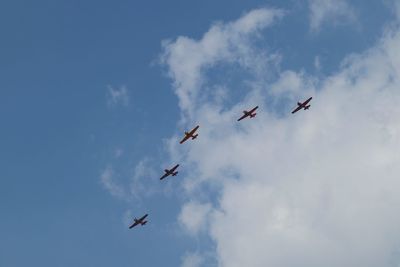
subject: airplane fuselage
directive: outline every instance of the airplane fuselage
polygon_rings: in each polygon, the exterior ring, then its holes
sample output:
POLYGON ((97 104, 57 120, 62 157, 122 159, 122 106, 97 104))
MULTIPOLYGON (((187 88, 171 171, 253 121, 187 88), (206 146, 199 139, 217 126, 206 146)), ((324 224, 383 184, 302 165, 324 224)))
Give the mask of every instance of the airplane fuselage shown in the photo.
POLYGON ((192 138, 192 140, 196 139, 198 136, 198 134, 195 134, 195 135, 188 132, 185 132, 186 137, 188 138, 192 138))
POLYGON ((177 172, 175 172, 170 170, 167 170, 165 171, 167 175, 170 175, 175 176, 179 173, 177 172))
POLYGON ((299 102, 297 103, 298 105, 298 107, 303 108, 305 110, 309 109, 311 105, 308 104, 309 102, 312 98, 312 97, 310 98, 304 102, 303 103, 299 102))

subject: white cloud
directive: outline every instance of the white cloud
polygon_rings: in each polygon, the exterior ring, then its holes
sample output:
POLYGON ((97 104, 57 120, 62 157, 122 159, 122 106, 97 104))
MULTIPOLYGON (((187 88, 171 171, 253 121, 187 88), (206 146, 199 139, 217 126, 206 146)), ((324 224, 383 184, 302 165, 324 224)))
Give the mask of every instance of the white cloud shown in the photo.
MULTIPOLYGON (((155 185, 159 183, 159 178, 160 174, 156 172, 152 166, 151 159, 145 158, 137 163, 134 170, 132 178, 130 182, 130 191, 131 195, 138 199, 144 196, 149 196, 154 194, 157 190, 155 185)), ((160 170, 161 174, 163 172, 160 170)))
POLYGON ((314 66, 316 70, 317 71, 321 71, 321 66, 322 68, 321 63, 321 61, 319 56, 316 56, 314 59, 314 66))
POLYGON ((271 85, 271 93, 278 97, 285 93, 289 93, 298 95, 300 94, 310 94, 309 90, 314 88, 315 79, 306 75, 304 72, 297 72, 288 70, 280 73, 280 78, 276 82, 271 85))
POLYGON ((126 197, 126 193, 123 186, 119 184, 115 181, 115 175, 114 170, 109 165, 101 174, 100 178, 101 182, 105 188, 106 189, 110 192, 110 194, 116 197, 121 199, 125 199, 126 197))
MULTIPOLYGON (((195 118, 201 125, 200 137, 186 146, 175 145, 176 137, 172 138, 169 149, 172 155, 181 155, 182 165, 190 169, 190 176, 185 178, 185 187, 189 199, 182 209, 180 221, 189 232, 201 235, 205 232, 215 241, 218 266, 261 266, 354 267, 399 266, 400 232, 400 215, 397 211, 400 206, 400 152, 400 32, 398 28, 388 30, 377 45, 366 52, 348 57, 343 63, 340 70, 333 76, 320 78, 288 70, 282 71, 279 79, 259 89, 259 81, 255 81, 245 100, 228 109, 222 102, 204 101, 192 96, 200 93, 201 87, 196 83, 207 79, 205 70, 222 60, 228 63, 242 54, 237 50, 229 50, 229 56, 220 57, 215 55, 227 50, 218 45, 208 46, 207 53, 201 48, 207 35, 214 31, 214 27, 199 41, 181 37, 165 46, 169 58, 164 62, 168 65, 183 114, 193 105, 191 118, 195 118), (257 117, 237 123, 236 119, 244 109, 255 104, 261 104, 257 117), (294 104, 305 96, 313 96, 311 110, 290 114, 294 104), (216 203, 200 204, 211 188, 217 194, 216 203), (198 56, 199 51, 207 59, 196 59, 192 66, 184 60, 198 56), (282 105, 278 108, 264 104, 266 99, 282 105), (190 45, 191 49, 182 49, 182 40, 190 45), (192 215, 198 213, 204 215, 197 219, 192 215), (176 62, 187 64, 185 68, 176 62)), ((252 51, 252 42, 250 38, 243 44, 246 51, 252 51)), ((230 40, 236 31, 224 31, 224 40, 230 40)), ((244 68, 254 60, 258 64, 258 60, 250 57, 244 68)), ((226 25, 219 25, 217 29, 224 29, 226 25)), ((233 91, 225 90, 228 95, 233 91)))
POLYGON ((203 257, 197 253, 189 253, 185 255, 182 260, 182 267, 198 267, 202 266, 203 262, 203 257))
POLYGON ((121 105, 121 106, 125 106, 125 107, 129 105, 130 99, 128 91, 126 87, 124 86, 123 86, 118 89, 119 88, 114 88, 110 86, 109 85, 107 92, 107 103, 109 107, 113 107, 121 105))
MULTIPOLYGON (((137 163, 132 170, 123 168, 119 169, 115 169, 110 165, 101 172, 100 180, 105 189, 112 195, 124 201, 138 203, 142 198, 151 196, 157 193, 167 191, 169 187, 163 186, 161 190, 159 186, 159 177, 163 171, 159 173, 154 170, 152 160, 145 158, 137 163)), ((119 149, 114 152, 117 160, 122 152, 119 149)))
POLYGON ((126 210, 123 215, 121 219, 121 221, 124 226, 127 226, 131 224, 133 220, 131 219, 135 217, 135 216, 132 211, 133 210, 126 210))
POLYGON ((347 22, 356 22, 356 17, 354 9, 348 2, 347 0, 309 0, 310 16, 310 24, 311 30, 315 31, 319 30, 321 26, 325 23, 330 23, 335 24, 347 22))
POLYGON ((203 35, 202 39, 198 41, 182 36, 173 41, 163 41, 164 52, 162 56, 162 62, 169 66, 169 75, 173 79, 175 91, 179 98, 179 104, 183 112, 190 116, 197 107, 192 105, 198 103, 194 100, 200 98, 199 91, 204 83, 203 69, 211 67, 218 62, 234 62, 246 68, 249 68, 262 70, 266 61, 273 60, 275 55, 266 60, 263 55, 255 52, 248 44, 249 38, 263 29, 270 25, 277 19, 283 16, 283 11, 274 9, 257 9, 246 14, 238 20, 231 23, 217 23, 211 27, 209 31, 203 35))
POLYGON ((185 227, 190 234, 195 235, 205 228, 209 219, 209 214, 211 210, 211 206, 209 203, 205 204, 194 202, 189 202, 184 205, 180 214, 179 219, 180 223, 185 227))

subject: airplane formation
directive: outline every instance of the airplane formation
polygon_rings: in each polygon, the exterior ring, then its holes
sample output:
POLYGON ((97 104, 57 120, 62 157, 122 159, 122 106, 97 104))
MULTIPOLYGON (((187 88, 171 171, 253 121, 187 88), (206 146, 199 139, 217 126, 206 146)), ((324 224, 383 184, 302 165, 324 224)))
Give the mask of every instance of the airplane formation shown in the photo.
MULTIPOLYGON (((183 139, 178 143, 182 144, 188 140, 190 139, 195 140, 198 136, 199 135, 195 132, 199 129, 199 125, 195 126, 192 130, 188 132, 184 132, 184 136, 183 139)), ((297 106, 291 113, 293 114, 303 109, 303 110, 307 110, 309 109, 311 105, 309 104, 312 99, 312 97, 309 98, 303 102, 299 102, 298 101, 297 106)), ((161 181, 169 176, 175 176, 179 173, 176 171, 180 164, 176 164, 175 166, 170 169, 165 169, 164 171, 165 173, 160 178, 161 181)), ((243 111, 243 115, 236 121, 240 121, 246 118, 253 118, 255 117, 257 113, 255 112, 258 108, 258 106, 257 106, 248 111, 246 110, 243 111)), ((134 218, 134 222, 129 226, 129 230, 130 229, 138 225, 145 225, 147 222, 146 217, 147 219, 148 214, 143 215, 140 219, 134 218)))

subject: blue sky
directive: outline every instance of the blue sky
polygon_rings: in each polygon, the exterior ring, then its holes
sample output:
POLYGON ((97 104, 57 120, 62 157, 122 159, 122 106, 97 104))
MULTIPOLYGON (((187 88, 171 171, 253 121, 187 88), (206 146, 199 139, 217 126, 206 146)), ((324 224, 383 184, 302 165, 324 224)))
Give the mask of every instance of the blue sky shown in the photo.
MULTIPOLYGON (((0 119, 1 123, 0 154, 1 169, 0 188, 0 266, 180 266, 185 256, 194 251, 206 257, 202 265, 219 264, 226 267, 215 249, 220 240, 207 230, 195 235, 188 234, 180 216, 182 208, 187 203, 204 202, 208 199, 218 207, 224 196, 212 189, 192 199, 189 190, 180 184, 183 178, 190 179, 191 171, 183 170, 178 176, 159 184, 158 178, 163 169, 174 164, 176 150, 169 146, 181 132, 191 125, 190 119, 201 118, 199 114, 182 121, 185 113, 179 106, 180 102, 168 62, 161 63, 160 57, 165 53, 165 39, 174 45, 179 35, 199 41, 215 22, 227 23, 237 20, 252 10, 262 8, 280 8, 284 15, 269 26, 258 31, 255 37, 251 37, 252 46, 258 51, 279 55, 278 68, 269 68, 268 81, 272 87, 286 69, 326 82, 325 78, 341 72, 341 64, 348 55, 361 53, 377 45, 387 27, 397 19, 389 1, 348 1, 354 16, 330 17, 316 29, 310 27, 310 1, 125 1, 34 1, 3 1, 0 5, 0 31, 1 35, 0 66, 0 119), (149 212, 149 224, 129 231, 126 216, 139 216, 149 212), (125 191, 124 195, 112 193, 101 178, 106 170, 112 170, 112 182, 125 191), (112 100, 112 92, 123 92, 123 87, 126 93, 112 100)), ((228 109, 242 101, 247 92, 240 91, 241 79, 251 80, 240 67, 217 62, 217 66, 206 69, 207 87, 222 83, 229 88, 231 97, 222 104, 220 109, 228 109)), ((193 159, 188 164, 202 167, 202 162, 193 159)), ((284 108, 279 108, 275 112, 282 113, 284 108)))

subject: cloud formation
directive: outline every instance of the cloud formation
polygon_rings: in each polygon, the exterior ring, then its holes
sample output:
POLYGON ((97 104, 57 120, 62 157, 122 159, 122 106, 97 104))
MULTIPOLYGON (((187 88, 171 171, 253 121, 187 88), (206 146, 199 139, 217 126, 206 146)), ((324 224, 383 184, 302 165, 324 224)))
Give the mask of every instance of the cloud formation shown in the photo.
POLYGON ((207 222, 209 219, 209 215, 211 210, 211 206, 209 203, 205 204, 194 202, 189 202, 184 205, 180 214, 179 219, 180 223, 186 228, 191 235, 196 235, 207 226, 207 222))
POLYGON ((200 89, 204 84, 204 70, 213 66, 219 62, 227 62, 239 64, 245 68, 257 68, 261 69, 266 61, 248 45, 250 38, 271 24, 277 19, 283 16, 283 11, 275 9, 257 9, 246 14, 236 21, 229 23, 215 23, 203 36, 199 41, 181 36, 174 40, 165 40, 163 43, 163 49, 162 62, 168 66, 169 76, 172 78, 175 92, 178 96, 180 108, 187 115, 192 115, 198 101, 194 101, 200 98, 200 89))
POLYGON ((197 253, 189 253, 185 255, 182 260, 182 267, 200 267, 203 263, 204 261, 202 256, 197 253))
MULTIPOLYGON (((260 9, 247 13, 236 22, 214 26, 199 40, 181 37, 164 45, 165 59, 184 116, 201 125, 199 138, 186 146, 175 145, 176 137, 172 138, 169 148, 172 156, 183 154, 180 161, 192 171, 184 180, 188 201, 183 206, 179 221, 193 234, 207 234, 216 244, 216 256, 219 266, 336 267, 382 267, 397 266, 400 262, 400 215, 397 211, 400 206, 400 179, 400 53, 400 31, 397 25, 387 29, 379 42, 367 51, 347 57, 336 74, 323 78, 283 69, 278 78, 261 87, 259 79, 249 83, 250 89, 242 102, 229 107, 222 101, 213 101, 216 95, 209 91, 202 91, 202 85, 209 77, 207 71, 221 61, 236 67, 234 59, 243 58, 243 51, 254 51, 254 43, 248 30, 241 34, 236 30, 222 30, 229 28, 258 30, 270 24, 275 11, 260 9), (236 123, 241 110, 260 104, 257 118, 236 123), (289 114, 296 102, 310 96, 314 97, 310 110, 289 114), (244 19, 248 21, 264 21, 264 23, 250 23, 251 27, 232 27, 244 19), (208 220, 198 220, 189 215, 200 211, 208 220), (218 45, 224 44, 234 39, 241 49, 234 49, 229 45, 218 45), (207 101, 194 96, 205 93, 207 101)), ((256 71, 260 62, 257 57, 246 56, 246 64, 240 64, 240 68, 256 71)), ((234 94, 237 88, 226 88, 225 94, 234 94)))
POLYGON ((127 197, 126 194, 124 187, 117 182, 115 176, 114 169, 110 166, 109 166, 101 173, 100 178, 100 180, 105 189, 113 196, 118 198, 120 199, 124 199, 127 197))
POLYGON ((155 171, 154 163, 151 159, 145 158, 141 160, 132 168, 116 168, 115 165, 119 165, 120 149, 116 149, 114 157, 115 157, 114 164, 110 164, 100 173, 100 181, 104 188, 113 196, 123 201, 132 203, 136 205, 139 205, 143 199, 154 195, 158 193, 166 193, 172 189, 167 186, 159 187, 159 180, 160 172, 155 171))
POLYGON ((119 88, 114 88, 110 86, 109 86, 107 90, 107 105, 110 107, 123 106, 125 107, 129 105, 130 101, 130 99, 128 91, 126 87, 124 86, 123 86, 118 89, 119 88))
POLYGON ((318 31, 322 25, 329 22, 330 23, 335 24, 347 22, 352 22, 356 21, 356 17, 354 9, 348 2, 347 0, 309 0, 310 18, 310 26, 312 31, 318 31))

